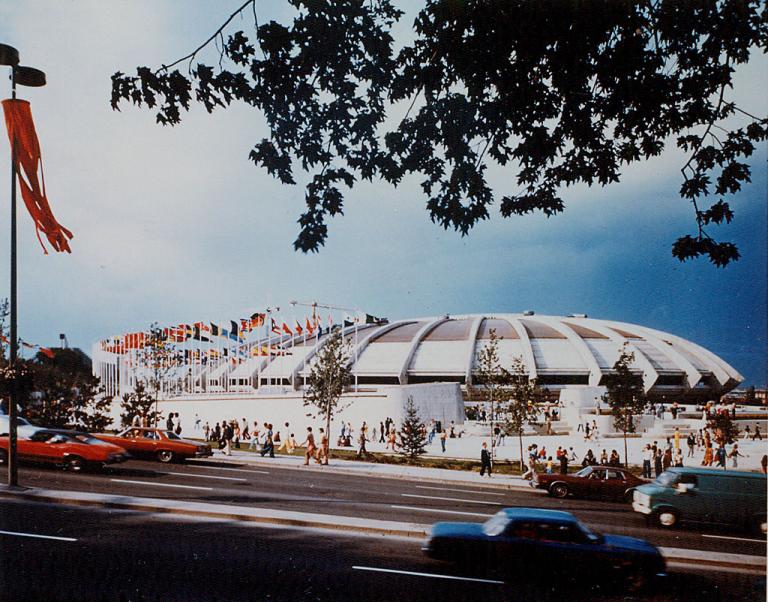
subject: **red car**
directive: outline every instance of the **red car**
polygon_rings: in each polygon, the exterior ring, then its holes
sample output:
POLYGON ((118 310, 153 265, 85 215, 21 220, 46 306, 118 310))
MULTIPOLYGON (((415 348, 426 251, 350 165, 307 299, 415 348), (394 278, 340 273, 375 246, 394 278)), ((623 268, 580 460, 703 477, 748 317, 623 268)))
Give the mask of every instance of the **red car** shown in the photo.
POLYGON ((547 490, 550 495, 559 498, 564 498, 571 494, 575 497, 609 499, 624 501, 631 501, 634 488, 646 482, 625 469, 620 467, 606 466, 588 466, 575 473, 566 475, 558 474, 536 474, 531 482, 531 487, 547 490))
POLYGON ((183 460, 187 458, 199 458, 213 455, 211 445, 183 439, 171 431, 156 428, 140 427, 130 427, 115 435, 100 434, 95 436, 103 441, 124 447, 133 456, 155 459, 165 463, 183 460))
MULTIPOLYGON (((21 438, 17 440, 17 452, 19 461, 52 464, 62 466, 70 470, 79 471, 87 467, 98 467, 127 460, 128 455, 122 447, 101 441, 88 434, 74 431, 61 431, 50 429, 41 429, 32 434, 28 439, 21 438)), ((7 463, 9 440, 8 435, 2 435, 0 439, 0 464, 7 463)))

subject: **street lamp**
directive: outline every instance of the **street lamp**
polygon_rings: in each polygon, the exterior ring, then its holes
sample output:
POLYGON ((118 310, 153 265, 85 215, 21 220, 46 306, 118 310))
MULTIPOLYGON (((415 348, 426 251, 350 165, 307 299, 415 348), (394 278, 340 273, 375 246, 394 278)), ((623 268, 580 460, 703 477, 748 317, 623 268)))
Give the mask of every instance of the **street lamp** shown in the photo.
MULTIPOLYGON (((16 141, 15 136, 11 143, 11 207, 10 292, 10 342, 9 371, 13 378, 8 410, 9 426, 8 470, 8 486, 13 487, 18 486, 17 458, 17 406, 19 395, 16 368, 18 349, 17 316, 17 270, 16 183, 16 141)), ((10 66, 11 74, 12 99, 16 99, 16 86, 41 87, 47 83, 45 73, 35 68, 19 65, 19 53, 15 48, 0 43, 0 65, 10 66)))

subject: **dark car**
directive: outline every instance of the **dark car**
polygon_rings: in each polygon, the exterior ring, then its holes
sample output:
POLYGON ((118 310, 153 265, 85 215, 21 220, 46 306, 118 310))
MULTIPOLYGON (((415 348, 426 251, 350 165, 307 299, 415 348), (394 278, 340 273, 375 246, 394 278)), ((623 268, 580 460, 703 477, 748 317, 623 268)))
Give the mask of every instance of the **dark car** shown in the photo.
POLYGON ((184 460, 188 458, 202 458, 211 456, 213 453, 210 444, 183 439, 170 430, 145 427, 130 427, 115 435, 99 434, 95 436, 103 441, 124 447, 132 456, 140 458, 155 459, 165 463, 184 460))
POLYGON ((575 497, 599 499, 608 499, 631 502, 634 489, 646 482, 623 468, 608 466, 588 466, 575 473, 566 475, 560 474, 536 474, 531 481, 531 487, 545 490, 551 495, 558 498, 564 498, 571 494, 575 497))
POLYGON ((593 582, 604 580, 636 588, 642 587, 665 575, 666 569, 664 558, 658 548, 646 541, 626 536, 597 534, 581 523, 569 512, 530 508, 508 508, 500 511, 484 523, 441 522, 434 525, 422 549, 431 558, 450 562, 467 569, 474 569, 508 578, 521 579, 557 576, 563 579, 587 579, 593 582))

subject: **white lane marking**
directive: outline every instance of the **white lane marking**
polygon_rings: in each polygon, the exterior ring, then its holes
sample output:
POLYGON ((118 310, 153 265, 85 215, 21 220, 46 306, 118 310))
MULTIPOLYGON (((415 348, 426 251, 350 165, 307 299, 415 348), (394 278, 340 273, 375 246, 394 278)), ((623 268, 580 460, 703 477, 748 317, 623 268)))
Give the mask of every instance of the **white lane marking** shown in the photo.
POLYGON ((489 505, 498 506, 503 505, 497 502, 493 502, 478 500, 459 499, 455 498, 422 495, 412 494, 405 494, 405 493, 400 496, 407 497, 424 499, 435 500, 440 500, 447 501, 489 505))
POLYGON ((426 508, 413 507, 407 506, 391 505, 390 507, 394 509, 399 509, 432 513, 450 514, 459 515, 480 517, 489 518, 494 515, 486 514, 469 512, 445 510, 426 508))
POLYGON ((19 532, 0 531, 0 535, 6 535, 22 537, 37 538, 51 540, 65 541, 72 542, 79 541, 75 538, 43 535, 19 532))
POLYGON ((452 580, 483 583, 504 585, 503 581, 476 578, 462 577, 450 575, 436 574, 398 570, 373 567, 359 566, 353 566, 352 569, 367 571, 388 573, 415 576, 431 578, 452 580))
POLYGON ((160 483, 147 481, 130 480, 122 479, 110 479, 111 481, 120 483, 135 484, 156 486, 160 487, 177 488, 199 490, 212 491, 214 488, 209 487, 190 486, 164 483, 160 483))
POLYGON ((178 476, 186 477, 203 478, 225 480, 232 481, 247 482, 247 479, 241 478, 231 477, 227 477, 190 473, 168 472, 165 471, 157 473, 160 474, 178 476))
POLYGON ((501 493, 489 492, 473 490, 450 488, 427 486, 415 486, 415 488, 420 489, 434 490, 443 491, 450 491, 466 493, 473 493, 485 495, 499 496, 503 496, 507 494, 501 493))
POLYGON ((260 474, 271 474, 267 471, 259 470, 243 469, 222 467, 212 466, 207 466, 200 464, 195 463, 193 464, 189 464, 199 468, 203 468, 213 470, 224 470, 229 471, 249 473, 260 474))
POLYGON ((754 542, 766 544, 766 539, 756 539, 727 536, 709 535, 703 534, 700 536, 707 538, 723 539, 741 541, 754 542))

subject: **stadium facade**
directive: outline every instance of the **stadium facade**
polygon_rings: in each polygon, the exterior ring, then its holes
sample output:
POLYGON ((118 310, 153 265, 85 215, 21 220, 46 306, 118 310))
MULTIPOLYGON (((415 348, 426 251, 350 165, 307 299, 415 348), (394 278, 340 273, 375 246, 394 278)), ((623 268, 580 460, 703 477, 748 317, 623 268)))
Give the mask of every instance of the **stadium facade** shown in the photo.
MULTIPOLYGON (((565 387, 601 385, 624 346, 635 355, 632 369, 640 375, 650 397, 664 397, 712 399, 729 392, 744 378, 726 362, 703 347, 675 335, 634 324, 590 318, 584 315, 550 316, 527 312, 519 314, 481 314, 431 317, 369 323, 348 323, 334 326, 349 343, 355 392, 372 392, 416 384, 455 383, 466 394, 476 380, 476 355, 490 339, 492 329, 500 339, 499 346, 502 366, 509 366, 516 357, 521 358, 529 376, 554 393, 565 387)), ((172 365, 164 366, 161 397, 167 399, 195 397, 233 397, 301 393, 316 355, 328 337, 329 328, 288 334, 278 326, 279 333, 268 330, 232 337, 230 332, 223 343, 212 336, 175 338, 172 344, 179 348, 172 365)), ((103 380, 109 394, 119 396, 132 391, 137 381, 151 377, 150 370, 141 360, 140 343, 128 349, 111 346, 108 339, 93 345, 93 372, 103 380)))

